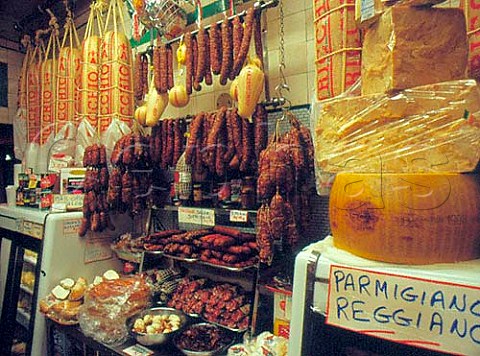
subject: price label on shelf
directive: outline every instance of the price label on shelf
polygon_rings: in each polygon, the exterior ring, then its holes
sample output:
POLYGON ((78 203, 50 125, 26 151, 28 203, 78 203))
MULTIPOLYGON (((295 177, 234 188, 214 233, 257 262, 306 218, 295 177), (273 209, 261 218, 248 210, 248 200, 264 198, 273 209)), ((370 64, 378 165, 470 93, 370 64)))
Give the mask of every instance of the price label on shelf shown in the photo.
POLYGON ((185 223, 201 225, 206 226, 215 226, 215 211, 211 209, 206 209, 187 207, 179 207, 178 212, 178 219, 179 223, 185 223))
POLYGON ((248 220, 248 213, 247 211, 239 210, 232 210, 231 209, 229 219, 230 217, 230 222, 239 222, 246 223, 248 220))

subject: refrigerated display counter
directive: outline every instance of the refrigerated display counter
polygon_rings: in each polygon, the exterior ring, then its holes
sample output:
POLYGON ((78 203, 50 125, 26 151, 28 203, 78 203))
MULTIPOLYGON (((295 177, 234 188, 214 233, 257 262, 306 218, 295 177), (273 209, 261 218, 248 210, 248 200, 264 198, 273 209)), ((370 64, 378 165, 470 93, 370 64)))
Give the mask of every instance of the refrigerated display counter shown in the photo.
POLYGON ((291 330, 289 348, 289 355, 346 355, 355 353, 367 355, 437 355, 452 354, 476 356, 480 355, 480 260, 455 263, 414 266, 384 263, 363 259, 333 246, 333 237, 329 237, 308 246, 296 256, 293 292, 291 330))
POLYGON ((1 338, 0 354, 5 355, 10 354, 17 323, 23 327, 26 337, 26 355, 46 355, 46 325, 44 316, 37 310, 38 302, 49 294, 52 288, 56 286, 60 280, 66 277, 74 278, 83 277, 90 281, 96 276, 109 269, 121 269, 121 263, 115 256, 110 247, 111 240, 131 227, 131 221, 124 217, 114 220, 115 230, 80 238, 77 233, 82 216, 82 212, 50 213, 35 209, 0 205, 0 239, 1 243, 0 276, 0 303, 1 317, 0 340, 1 338))

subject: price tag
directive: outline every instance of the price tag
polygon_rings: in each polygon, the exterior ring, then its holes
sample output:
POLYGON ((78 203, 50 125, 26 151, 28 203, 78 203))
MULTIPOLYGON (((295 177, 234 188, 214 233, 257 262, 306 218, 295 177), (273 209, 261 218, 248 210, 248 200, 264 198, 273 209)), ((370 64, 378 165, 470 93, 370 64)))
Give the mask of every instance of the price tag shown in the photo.
POLYGON ((68 219, 70 220, 65 220, 63 223, 63 235, 66 237, 78 237, 78 231, 81 223, 81 219, 68 219))
POLYGON ((179 207, 178 212, 178 219, 179 223, 183 223, 196 224, 206 226, 215 226, 215 214, 214 210, 210 209, 206 209, 186 207, 179 207))
POLYGON ((141 345, 137 344, 134 345, 126 348, 127 349, 122 350, 126 355, 133 356, 144 356, 153 355, 154 353, 153 351, 141 345))
POLYGON ((24 234, 31 236, 38 239, 42 239, 43 237, 43 226, 39 224, 28 221, 24 221, 23 224, 23 229, 22 229, 24 234))
POLYGON ((244 223, 248 221, 248 212, 243 210, 231 210, 230 213, 230 222, 240 222, 244 223))

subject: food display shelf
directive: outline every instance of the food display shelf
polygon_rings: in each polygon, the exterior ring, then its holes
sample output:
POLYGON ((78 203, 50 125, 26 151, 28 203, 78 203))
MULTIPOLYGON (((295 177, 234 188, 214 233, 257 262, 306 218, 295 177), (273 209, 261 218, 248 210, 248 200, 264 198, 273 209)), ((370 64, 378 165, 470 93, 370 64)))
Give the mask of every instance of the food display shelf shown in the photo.
POLYGON ((34 257, 29 256, 25 255, 24 258, 24 262, 25 262, 33 266, 36 266, 37 262, 37 259, 34 257))
POLYGON ((23 284, 20 284, 20 289, 26 293, 30 295, 33 295, 34 292, 33 291, 31 288, 23 284))
POLYGON ((16 320, 18 324, 19 324, 25 328, 27 329, 29 328, 30 318, 30 314, 25 310, 21 308, 17 308, 16 320))
POLYGON ((214 264, 200 260, 198 260, 198 264, 209 266, 215 268, 222 269, 234 272, 241 272, 252 269, 257 268, 258 268, 258 264, 254 264, 242 267, 236 267, 224 265, 216 264, 214 264))

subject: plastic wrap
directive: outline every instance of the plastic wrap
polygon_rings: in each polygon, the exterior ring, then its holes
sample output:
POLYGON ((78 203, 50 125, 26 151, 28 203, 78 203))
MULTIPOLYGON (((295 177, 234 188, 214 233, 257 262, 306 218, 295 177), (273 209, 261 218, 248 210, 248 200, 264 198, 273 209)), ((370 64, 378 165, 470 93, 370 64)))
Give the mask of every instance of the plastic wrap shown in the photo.
POLYGON ((80 308, 78 317, 81 329, 84 334, 106 344, 119 344, 125 341, 128 335, 128 331, 126 325, 126 319, 138 312, 150 306, 151 294, 151 290, 147 283, 140 277, 136 276, 132 277, 113 280, 106 280, 88 290, 86 294, 84 303, 80 308))
POLYGON ((465 79, 469 50, 466 29, 465 17, 461 9, 454 9, 423 7, 391 6, 383 13, 376 24, 365 31, 363 42, 361 75, 363 83, 362 88, 362 94, 366 95, 396 91, 428 84, 465 79))
POLYGON ((110 158, 115 145, 120 138, 131 133, 131 129, 129 127, 125 122, 118 119, 119 118, 114 118, 104 133, 102 133, 102 137, 101 141, 106 146, 107 158, 107 162, 110 162, 110 158))
POLYGON ((20 108, 17 112, 13 119, 14 146, 14 150, 15 158, 19 160, 23 161, 25 154, 27 142, 27 123, 26 114, 23 109, 20 108))
POLYGON ((288 353, 288 340, 282 337, 276 336, 268 332, 264 332, 249 341, 247 337, 244 337, 244 344, 237 344, 230 347, 227 354, 229 356, 260 356, 264 355, 275 356, 286 356, 288 353))
POLYGON ((480 98, 477 83, 473 80, 462 80, 429 85, 406 90, 392 97, 382 94, 366 96, 336 98, 315 103, 316 121, 311 123, 315 130, 314 140, 316 173, 327 172, 333 173, 342 171, 361 172, 468 172, 473 170, 478 163, 480 151, 480 124, 479 120, 480 98))
POLYGON ((77 130, 76 142, 75 161, 77 166, 83 167, 83 158, 85 150, 88 146, 98 143, 98 137, 96 131, 89 122, 88 119, 83 119, 80 123, 77 130))
POLYGON ((76 142, 77 130, 73 122, 67 122, 60 130, 55 136, 53 143, 50 150, 49 161, 49 171, 58 171, 62 168, 70 166, 70 162, 74 159, 76 150, 76 142))

